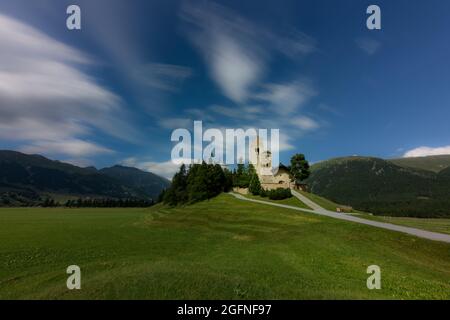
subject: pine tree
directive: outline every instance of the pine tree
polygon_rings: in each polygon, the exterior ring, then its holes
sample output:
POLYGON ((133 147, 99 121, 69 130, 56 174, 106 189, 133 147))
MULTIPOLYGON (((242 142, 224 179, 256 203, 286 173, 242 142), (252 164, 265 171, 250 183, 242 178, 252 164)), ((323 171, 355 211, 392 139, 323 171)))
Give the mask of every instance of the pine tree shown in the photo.
POLYGON ((253 173, 252 177, 249 184, 249 192, 254 195, 260 195, 262 188, 259 179, 258 175, 255 173, 253 173))

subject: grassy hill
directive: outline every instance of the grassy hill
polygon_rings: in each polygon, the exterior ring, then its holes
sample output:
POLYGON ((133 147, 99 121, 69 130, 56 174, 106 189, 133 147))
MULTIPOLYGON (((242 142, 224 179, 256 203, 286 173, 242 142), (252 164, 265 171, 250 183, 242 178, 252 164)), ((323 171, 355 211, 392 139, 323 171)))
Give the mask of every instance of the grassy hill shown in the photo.
POLYGON ((450 245, 417 238, 402 234, 307 213, 237 200, 230 195, 224 194, 212 200, 185 207, 169 208, 158 205, 148 209, 76 209, 4 208, 0 212, 0 299, 422 299, 450 299, 450 245), (78 291, 66 290, 66 267, 73 264, 80 265, 82 273, 82 289, 78 291), (382 273, 382 290, 368 290, 366 286, 366 268, 373 264, 380 266, 382 273))
POLYGON ((399 166, 389 161, 377 158, 367 157, 344 157, 321 162, 311 167, 312 172, 310 177, 307 181, 312 192, 338 203, 351 206, 359 210, 371 212, 375 214, 403 216, 430 217, 443 217, 450 216, 450 168, 437 173, 425 170, 399 166))
POLYGON ((156 198, 161 191, 169 185, 169 181, 156 175, 133 168, 128 168, 119 166, 103 169, 99 171, 92 167, 82 168, 66 163, 51 160, 39 155, 28 155, 13 151, 0 151, 0 205, 11 206, 35 205, 40 203, 42 199, 50 195, 55 198, 80 197, 86 196, 95 197, 129 198, 156 198))
POLYGON ((391 159, 387 160, 399 166, 419 169, 432 171, 436 173, 446 168, 450 168, 450 155, 436 155, 438 156, 415 157, 405 158, 391 159))

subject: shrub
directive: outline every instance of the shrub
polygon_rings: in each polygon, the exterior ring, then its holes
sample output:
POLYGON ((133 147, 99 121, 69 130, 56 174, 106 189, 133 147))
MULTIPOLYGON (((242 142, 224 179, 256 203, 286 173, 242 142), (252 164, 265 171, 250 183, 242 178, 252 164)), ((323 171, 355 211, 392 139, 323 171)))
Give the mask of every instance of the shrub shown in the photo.
POLYGON ((265 189, 261 188, 259 196, 260 195, 262 197, 267 197, 268 195, 267 196, 267 191, 265 189))
POLYGON ((289 198, 293 197, 292 196, 291 190, 288 188, 276 188, 278 189, 266 191, 268 197, 272 200, 281 200, 289 198))

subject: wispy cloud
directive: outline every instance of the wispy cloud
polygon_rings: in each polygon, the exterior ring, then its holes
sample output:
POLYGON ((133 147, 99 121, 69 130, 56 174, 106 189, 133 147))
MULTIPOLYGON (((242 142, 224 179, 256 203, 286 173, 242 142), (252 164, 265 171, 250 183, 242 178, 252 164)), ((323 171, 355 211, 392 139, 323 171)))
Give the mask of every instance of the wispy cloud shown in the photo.
POLYGON ((304 116, 300 116, 290 119, 290 123, 294 126, 305 131, 315 130, 315 129, 319 128, 319 124, 314 120, 308 117, 304 116))
POLYGON ((240 103, 246 102, 255 86, 261 83, 267 67, 267 62, 272 52, 279 52, 286 56, 296 59, 301 56, 311 53, 315 50, 315 44, 311 37, 295 30, 285 35, 276 34, 270 30, 255 24, 223 6, 210 2, 200 4, 191 2, 186 2, 181 11, 181 17, 191 27, 188 33, 191 40, 203 56, 208 66, 212 78, 226 96, 235 102, 240 103))
POLYGON ((442 155, 449 155, 450 153, 450 146, 434 147, 420 146, 422 147, 415 148, 405 152, 403 156, 404 157, 421 157, 425 156, 442 155))
POLYGON ((379 51, 381 47, 381 42, 378 41, 373 39, 367 38, 359 38, 355 40, 357 46, 362 50, 369 55, 372 55, 379 51))
POLYGON ((154 63, 150 63, 145 65, 141 66, 135 71, 134 75, 137 81, 143 85, 151 87, 157 89, 168 91, 177 91, 182 82, 192 76, 192 70, 187 67, 169 64, 154 63))
POLYGON ((305 81, 304 82, 298 81, 294 81, 294 82, 282 84, 267 84, 263 86, 264 91, 254 95, 254 98, 260 100, 264 101, 269 104, 273 112, 282 114, 283 115, 289 115, 297 111, 312 97, 318 93, 305 81))
POLYGON ((16 140, 25 142, 24 150, 45 153, 75 155, 92 155, 111 151, 91 141, 83 141, 85 136, 91 134, 93 130, 99 130, 116 137, 132 140, 136 131, 125 122, 126 114, 121 105, 121 98, 98 84, 95 79, 78 69, 79 64, 85 67, 94 63, 90 58, 81 52, 53 39, 20 21, 0 14, 0 139, 16 140))
POLYGON ((63 154, 76 157, 82 157, 94 154, 114 153, 112 150, 98 145, 98 144, 92 142, 75 139, 66 139, 68 140, 50 141, 36 141, 22 147, 19 149, 23 152, 33 154, 40 154, 44 153, 57 154, 63 154))

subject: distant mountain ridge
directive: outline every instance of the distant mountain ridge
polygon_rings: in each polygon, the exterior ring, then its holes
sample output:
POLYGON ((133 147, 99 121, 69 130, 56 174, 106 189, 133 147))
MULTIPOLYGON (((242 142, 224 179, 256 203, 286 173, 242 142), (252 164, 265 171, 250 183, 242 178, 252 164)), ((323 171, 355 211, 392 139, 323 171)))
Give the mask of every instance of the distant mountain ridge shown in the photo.
POLYGON ((84 197, 107 197, 120 199, 125 198, 156 199, 160 192, 170 185, 169 181, 152 173, 142 171, 138 169, 119 166, 98 170, 93 167, 83 168, 63 162, 51 160, 39 155, 29 155, 14 151, 0 150, 0 205, 33 205, 49 194, 56 195, 70 195, 84 197))
POLYGON ((445 163, 445 156, 437 161, 434 157, 428 162, 424 158, 419 161, 409 161, 387 160, 371 157, 344 157, 332 159, 315 164, 311 168, 311 176, 306 180, 312 192, 339 203, 349 205, 361 210, 372 212, 376 214, 425 217, 450 216, 450 166, 436 172, 437 162, 445 163))

